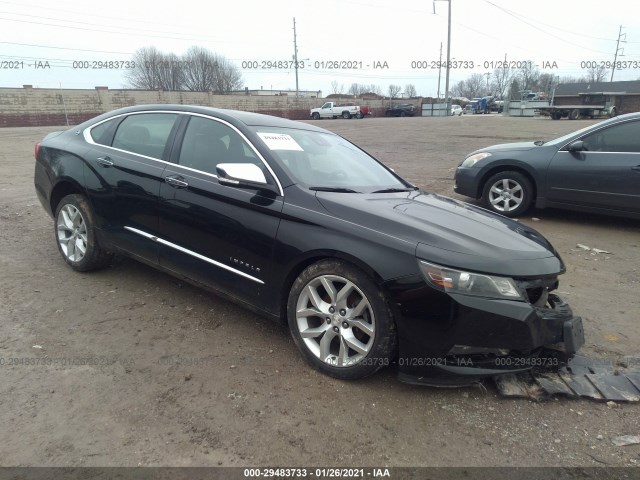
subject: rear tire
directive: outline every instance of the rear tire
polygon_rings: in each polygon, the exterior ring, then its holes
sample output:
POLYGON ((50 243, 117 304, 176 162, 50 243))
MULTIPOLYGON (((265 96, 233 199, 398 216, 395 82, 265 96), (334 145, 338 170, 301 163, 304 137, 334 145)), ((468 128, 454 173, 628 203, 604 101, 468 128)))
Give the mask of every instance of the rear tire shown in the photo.
POLYGON ((95 217, 87 200, 82 194, 72 194, 64 197, 57 206, 55 214, 55 232, 58 249, 66 263, 70 265, 73 270, 84 272, 104 268, 113 261, 113 253, 107 251, 99 245, 96 234, 95 217))
POLYGON ((580 111, 577 109, 572 109, 569 115, 569 119, 572 120, 576 120, 580 118, 580 111))
POLYGON ((383 292, 367 274, 350 264, 336 259, 327 259, 307 267, 293 283, 288 299, 287 314, 289 327, 294 341, 303 356, 313 367, 330 376, 345 380, 359 379, 371 375, 383 367, 389 365, 395 353, 396 343, 396 331, 392 313, 383 292))
POLYGON ((345 111, 345 112, 342 113, 342 117, 345 119, 351 119, 351 115, 350 113, 345 111))

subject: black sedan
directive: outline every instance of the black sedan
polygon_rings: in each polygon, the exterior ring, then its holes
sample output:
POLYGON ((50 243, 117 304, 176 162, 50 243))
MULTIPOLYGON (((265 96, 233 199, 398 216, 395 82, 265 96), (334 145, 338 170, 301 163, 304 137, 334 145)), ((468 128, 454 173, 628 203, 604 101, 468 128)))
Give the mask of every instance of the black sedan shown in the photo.
POLYGON ((411 104, 396 104, 398 105, 393 105, 385 111, 385 116, 390 117, 397 117, 414 116, 416 109, 415 105, 411 104))
POLYGON ((64 132, 51 133, 36 146, 35 187, 42 205, 53 218, 56 243, 64 261, 74 270, 87 271, 107 266, 115 254, 123 254, 222 294, 268 317, 287 323, 301 354, 317 369, 341 379, 361 378, 395 362, 403 381, 429 383, 464 383, 473 378, 530 368, 545 345, 564 345, 565 352, 574 353, 583 343, 582 322, 553 291, 566 267, 552 246, 538 232, 505 218, 455 200, 421 191, 344 138, 312 125, 252 113, 177 105, 134 106, 110 112, 64 132))
POLYGON ((460 194, 482 200, 488 209, 511 217, 521 215, 532 205, 538 208, 553 207, 635 218, 640 218, 640 113, 632 113, 613 118, 547 142, 541 141, 496 145, 478 150, 469 154, 456 170, 454 191, 460 194))

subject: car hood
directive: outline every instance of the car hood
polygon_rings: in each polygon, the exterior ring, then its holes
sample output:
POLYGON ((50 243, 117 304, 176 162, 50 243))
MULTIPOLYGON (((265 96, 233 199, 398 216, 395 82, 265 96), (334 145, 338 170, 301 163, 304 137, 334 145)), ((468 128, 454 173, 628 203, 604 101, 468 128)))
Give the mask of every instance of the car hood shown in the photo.
POLYGON ((509 143, 493 145, 488 147, 483 148, 473 153, 482 152, 494 152, 507 150, 514 151, 518 150, 522 151, 529 150, 535 148, 540 148, 533 142, 518 142, 514 143, 509 143))
POLYGON ((425 260, 447 266, 480 272, 512 276, 533 276, 557 274, 564 271, 563 263, 549 242, 535 230, 510 219, 451 198, 420 191, 403 193, 355 194, 346 193, 318 192, 316 197, 332 215, 367 228, 376 230, 416 244, 416 256, 425 260))

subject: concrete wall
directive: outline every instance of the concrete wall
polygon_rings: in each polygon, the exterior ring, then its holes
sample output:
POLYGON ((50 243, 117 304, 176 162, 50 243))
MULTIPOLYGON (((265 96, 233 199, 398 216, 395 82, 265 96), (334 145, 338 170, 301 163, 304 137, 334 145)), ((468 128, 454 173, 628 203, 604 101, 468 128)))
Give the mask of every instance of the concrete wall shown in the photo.
MULTIPOLYGON (((113 90, 103 87, 82 90, 64 89, 42 89, 26 86, 22 88, 0 88, 0 127, 31 126, 49 126, 66 125, 68 120, 69 125, 78 124, 102 113, 127 106, 149 104, 185 104, 207 106, 256 112, 294 119, 309 119, 309 109, 321 106, 326 99, 295 98, 287 96, 215 95, 204 92, 176 92, 133 90, 113 90)), ((383 116, 390 100, 361 100, 350 98, 350 100, 370 107, 376 116, 383 116)), ((393 102, 413 103, 420 109, 421 99, 395 100, 393 102)))

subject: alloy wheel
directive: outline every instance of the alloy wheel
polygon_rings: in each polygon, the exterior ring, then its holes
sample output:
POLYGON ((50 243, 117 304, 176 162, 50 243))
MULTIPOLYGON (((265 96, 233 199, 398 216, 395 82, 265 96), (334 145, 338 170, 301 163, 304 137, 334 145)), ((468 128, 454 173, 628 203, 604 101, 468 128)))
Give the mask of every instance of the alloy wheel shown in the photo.
POLYGON ((61 250, 68 260, 74 262, 79 262, 84 258, 87 248, 87 232, 86 223, 78 208, 68 203, 62 207, 59 213, 57 223, 57 237, 61 250))
POLYGON ((296 325, 304 343, 310 352, 321 361, 335 367, 350 367, 362 361, 369 353, 373 345, 375 337, 375 320, 372 305, 358 286, 345 278, 334 275, 323 275, 313 279, 303 288, 298 297, 296 308, 296 325))
POLYGON ((502 212, 508 212, 516 209, 522 204, 524 197, 524 189, 518 182, 512 179, 505 178, 497 181, 492 185, 489 191, 489 201, 495 210, 502 212))

